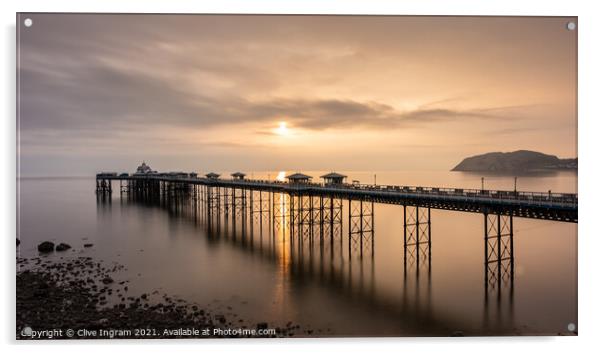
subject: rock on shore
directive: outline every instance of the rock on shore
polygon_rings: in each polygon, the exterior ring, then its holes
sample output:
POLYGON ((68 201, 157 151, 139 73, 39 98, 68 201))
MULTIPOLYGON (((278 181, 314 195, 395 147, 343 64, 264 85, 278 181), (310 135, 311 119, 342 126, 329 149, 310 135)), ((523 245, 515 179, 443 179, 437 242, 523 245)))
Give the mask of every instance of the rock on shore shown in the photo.
MULTIPOLYGON (((29 327, 39 330, 68 329, 75 330, 82 329, 93 330, 108 329, 112 330, 153 329, 153 335, 118 337, 114 338, 190 338, 243 337, 236 332, 205 336, 191 336, 178 333, 181 328, 209 329, 212 333, 214 328, 268 328, 267 322, 262 321, 257 324, 243 322, 236 314, 229 312, 228 314, 212 312, 198 305, 155 292, 151 295, 145 292, 137 296, 127 295, 129 280, 120 280, 115 277, 118 271, 124 270, 123 266, 116 264, 112 267, 108 267, 87 257, 66 258, 57 263, 48 259, 38 257, 30 259, 22 258, 18 259, 16 286, 16 339, 29 339, 21 333, 24 328, 29 327), (166 337, 162 335, 165 329, 175 333, 166 337)), ((289 337, 299 333, 299 325, 288 325, 281 327, 269 326, 276 330, 276 335, 248 337, 289 337)), ((89 338, 110 338, 108 337, 84 337, 89 338)))
POLYGON ((44 253, 46 253, 54 251, 55 246, 53 242, 47 241, 43 241, 45 242, 40 243, 37 248, 39 252, 44 253))
POLYGON ((59 243, 55 248, 56 251, 65 251, 71 248, 72 247, 68 244, 64 243, 59 243))

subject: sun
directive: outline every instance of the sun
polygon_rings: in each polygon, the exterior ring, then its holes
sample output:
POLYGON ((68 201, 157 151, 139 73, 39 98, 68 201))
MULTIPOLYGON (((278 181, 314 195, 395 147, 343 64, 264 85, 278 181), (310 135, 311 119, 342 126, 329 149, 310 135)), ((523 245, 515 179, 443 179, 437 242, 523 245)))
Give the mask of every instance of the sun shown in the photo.
POLYGON ((279 126, 278 128, 274 130, 277 135, 282 136, 289 136, 291 133, 290 129, 287 127, 287 123, 282 121, 283 122, 279 122, 279 126))
POLYGON ((284 171, 280 171, 277 176, 276 179, 277 180, 283 182, 287 179, 285 179, 286 172, 284 171))

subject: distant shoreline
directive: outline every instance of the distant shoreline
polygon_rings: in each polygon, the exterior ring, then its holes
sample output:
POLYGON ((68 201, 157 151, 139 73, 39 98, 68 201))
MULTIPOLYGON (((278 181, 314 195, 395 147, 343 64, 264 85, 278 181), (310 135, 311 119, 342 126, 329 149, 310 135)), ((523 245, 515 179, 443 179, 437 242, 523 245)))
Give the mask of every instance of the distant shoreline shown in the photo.
POLYGON ((471 174, 481 176, 488 176, 511 177, 519 176, 532 177, 542 177, 555 175, 561 173, 574 174, 578 174, 578 169, 531 169, 533 170, 513 171, 512 170, 506 171, 502 171, 462 170, 450 170, 450 172, 457 173, 471 174))
POLYGON ((511 173, 529 173, 546 172, 569 171, 578 171, 578 158, 572 158, 562 159, 555 156, 533 151, 521 150, 511 152, 492 152, 465 158, 450 171, 474 172, 511 173))
POLYGON ((91 175, 87 176, 17 176, 16 180, 28 180, 47 179, 94 179, 95 177, 94 175, 91 175))

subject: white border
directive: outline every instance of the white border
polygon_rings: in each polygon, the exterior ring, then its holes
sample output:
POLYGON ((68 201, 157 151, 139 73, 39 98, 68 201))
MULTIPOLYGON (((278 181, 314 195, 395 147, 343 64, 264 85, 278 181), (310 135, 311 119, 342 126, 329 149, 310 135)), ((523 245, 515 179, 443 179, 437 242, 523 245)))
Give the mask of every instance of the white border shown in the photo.
POLYGON ((579 191, 580 195, 579 256, 579 337, 539 338, 477 338, 455 339, 448 338, 358 339, 303 339, 283 340, 159 341, 145 342, 143 350, 150 352, 161 352, 174 349, 185 352, 202 350, 225 351, 239 350, 268 352, 273 351, 305 352, 313 350, 357 352, 381 350, 417 352, 439 350, 463 352, 506 352, 510 350, 543 349, 547 352, 592 351, 597 344, 596 338, 602 326, 597 324, 602 315, 600 311, 600 256, 602 235, 597 227, 595 200, 602 199, 599 191, 600 177, 600 137, 601 71, 602 13, 596 9, 596 1, 546 1, 506 0, 497 2, 478 0, 429 0, 413 1, 375 0, 369 1, 347 0, 288 0, 233 0, 216 2, 176 0, 167 1, 145 0, 95 1, 59 0, 22 0, 17 3, 2 2, 2 47, 3 53, 1 106, 4 110, 2 122, 0 186, 1 185, 0 223, 3 227, 1 304, 0 335, 8 351, 29 351, 41 349, 47 352, 79 352, 83 349, 90 352, 129 351, 136 342, 97 342, 93 344, 78 342, 67 345, 57 342, 47 345, 14 342, 14 264, 16 152, 15 85, 15 12, 109 12, 240 13, 364 14, 445 15, 534 15, 579 16, 579 156, 580 162, 579 191))

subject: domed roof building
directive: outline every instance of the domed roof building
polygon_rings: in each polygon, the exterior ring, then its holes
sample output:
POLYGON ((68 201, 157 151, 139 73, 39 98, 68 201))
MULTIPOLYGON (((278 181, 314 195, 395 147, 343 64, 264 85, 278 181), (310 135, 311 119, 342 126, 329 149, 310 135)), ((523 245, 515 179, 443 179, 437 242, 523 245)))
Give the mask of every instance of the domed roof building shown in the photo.
POLYGON ((154 171, 143 161, 141 165, 137 167, 136 173, 134 174, 146 174, 157 173, 154 171))

